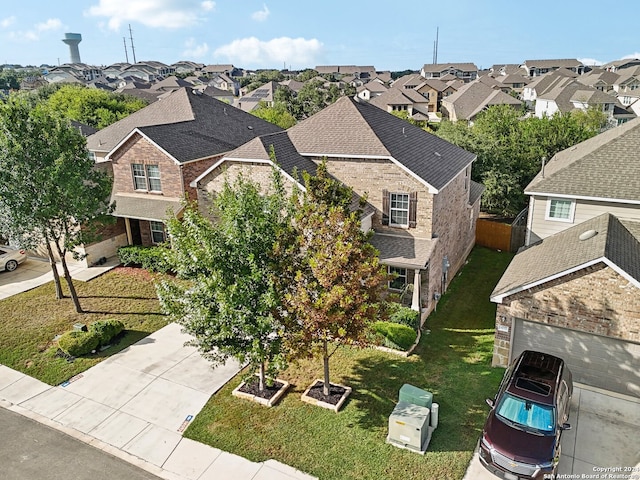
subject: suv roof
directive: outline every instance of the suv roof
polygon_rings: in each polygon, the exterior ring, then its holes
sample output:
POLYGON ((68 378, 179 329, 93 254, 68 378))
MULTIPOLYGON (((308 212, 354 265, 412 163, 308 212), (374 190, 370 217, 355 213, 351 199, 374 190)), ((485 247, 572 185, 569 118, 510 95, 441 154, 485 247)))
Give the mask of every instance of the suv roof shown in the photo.
POLYGON ((554 401, 556 390, 559 384, 559 379, 562 374, 564 363, 562 359, 549 354, 531 351, 524 351, 521 355, 518 363, 515 367, 512 379, 507 389, 509 392, 522 398, 530 399, 540 403, 552 405, 554 401))

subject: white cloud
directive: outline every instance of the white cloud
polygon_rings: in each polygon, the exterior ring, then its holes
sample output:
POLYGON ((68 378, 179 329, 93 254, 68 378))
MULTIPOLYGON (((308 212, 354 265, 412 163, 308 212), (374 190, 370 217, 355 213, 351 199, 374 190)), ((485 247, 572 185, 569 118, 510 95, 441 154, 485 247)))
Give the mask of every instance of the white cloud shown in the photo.
POLYGON ((35 28, 38 32, 42 32, 50 30, 57 30, 61 28, 62 27, 62 23, 59 19, 55 18, 56 19, 49 19, 44 22, 36 24, 35 28))
POLYGON ((323 45, 318 39, 312 39, 281 37, 266 41, 262 41, 254 37, 235 40, 229 44, 221 46, 215 50, 214 55, 226 57, 233 63, 268 66, 281 65, 284 61, 288 65, 306 65, 315 64, 317 59, 322 55, 323 45))
POLYGON ((602 61, 591 58, 578 58, 577 60, 586 66, 597 66, 605 64, 602 61))
POLYGON ((8 27, 16 22, 16 18, 15 16, 11 16, 1 19, 0 20, 0 27, 5 28, 7 28, 8 27))
POLYGON ((631 54, 623 56, 621 59, 640 59, 640 52, 636 52, 631 54))
POLYGON ((84 15, 107 17, 109 29, 118 30, 122 24, 135 21, 149 27, 157 27, 175 29, 194 25, 200 21, 200 15, 215 8, 215 2, 208 0, 203 1, 197 0, 99 0, 99 4, 90 7, 84 15))
POLYGON ((205 42, 199 45, 195 42, 197 41, 193 38, 189 38, 185 43, 185 49, 182 53, 182 56, 187 59, 204 57, 209 51, 209 45, 205 42))
POLYGON ((201 3, 201 5, 202 9, 206 11, 212 11, 214 10, 216 5, 214 1, 208 0, 206 0, 201 3))
POLYGON ((266 21, 270 14, 270 12, 266 4, 263 4, 263 9, 252 13, 251 18, 256 21, 261 22, 266 21))

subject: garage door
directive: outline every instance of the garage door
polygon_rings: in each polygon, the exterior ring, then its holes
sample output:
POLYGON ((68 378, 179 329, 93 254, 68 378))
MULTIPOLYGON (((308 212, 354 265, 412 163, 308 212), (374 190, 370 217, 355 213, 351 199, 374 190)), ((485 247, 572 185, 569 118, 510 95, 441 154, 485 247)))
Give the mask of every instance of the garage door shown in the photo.
POLYGON ((574 381, 640 398, 640 345, 597 335, 516 319, 513 344, 512 359, 527 349, 545 352, 561 357, 566 361, 573 374, 574 381))

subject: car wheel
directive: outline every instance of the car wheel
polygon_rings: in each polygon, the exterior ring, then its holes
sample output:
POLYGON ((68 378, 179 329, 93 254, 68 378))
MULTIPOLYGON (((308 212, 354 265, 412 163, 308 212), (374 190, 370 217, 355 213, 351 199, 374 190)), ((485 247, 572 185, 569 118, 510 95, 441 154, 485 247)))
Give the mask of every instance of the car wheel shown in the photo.
POLYGON ((9 260, 5 265, 5 269, 10 272, 15 270, 16 269, 18 265, 17 261, 13 260, 9 260))

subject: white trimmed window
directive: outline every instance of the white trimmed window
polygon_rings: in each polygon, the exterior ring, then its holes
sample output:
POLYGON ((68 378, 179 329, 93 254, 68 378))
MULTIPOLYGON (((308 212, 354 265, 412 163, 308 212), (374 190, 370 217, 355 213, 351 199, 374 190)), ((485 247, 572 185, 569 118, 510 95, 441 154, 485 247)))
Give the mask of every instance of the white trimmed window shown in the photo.
POLYGON ((134 185, 134 189, 137 190, 155 192, 161 192, 160 170, 158 165, 132 164, 132 172, 134 185))
POLYGON ((150 221, 150 227, 152 242, 155 244, 163 243, 166 239, 164 226, 163 222, 155 221, 150 221))
POLYGON ((575 201, 568 199, 550 198, 547 202, 547 206, 545 218, 547 220, 558 221, 572 223, 574 219, 575 207, 575 201))
POLYGON ((388 284, 388 288, 392 290, 403 290, 407 283, 407 269, 403 268, 388 266, 388 271, 389 275, 394 275, 394 278, 390 280, 388 284))
POLYGON ((390 193, 390 207, 389 211, 390 215, 390 226, 397 226, 408 227, 409 223, 409 194, 405 193, 390 193))

